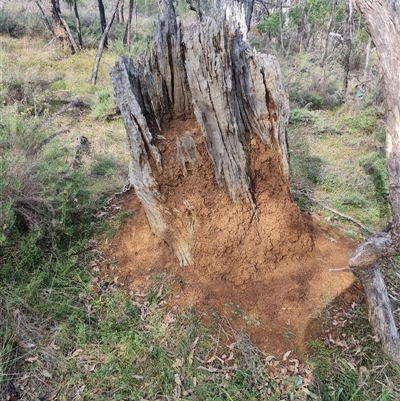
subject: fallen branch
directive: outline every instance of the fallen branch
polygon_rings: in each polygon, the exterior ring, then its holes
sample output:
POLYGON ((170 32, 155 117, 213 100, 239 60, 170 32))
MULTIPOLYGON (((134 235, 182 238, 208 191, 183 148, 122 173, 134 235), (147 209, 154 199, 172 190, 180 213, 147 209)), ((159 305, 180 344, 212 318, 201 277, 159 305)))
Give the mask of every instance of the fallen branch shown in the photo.
POLYGON ((346 271, 352 271, 354 270, 348 267, 343 267, 345 268, 330 268, 329 271, 331 272, 346 271))
POLYGON ((71 109, 75 107, 84 107, 89 108, 91 104, 89 104, 78 98, 79 99, 74 99, 70 101, 66 104, 58 111, 50 116, 45 125, 45 127, 49 126, 52 121, 61 114, 66 112, 71 109))
POLYGON ((69 132, 71 130, 67 127, 61 127, 60 129, 51 134, 35 146, 29 153, 30 154, 34 154, 38 152, 41 148, 52 140, 52 139, 61 134, 69 132))

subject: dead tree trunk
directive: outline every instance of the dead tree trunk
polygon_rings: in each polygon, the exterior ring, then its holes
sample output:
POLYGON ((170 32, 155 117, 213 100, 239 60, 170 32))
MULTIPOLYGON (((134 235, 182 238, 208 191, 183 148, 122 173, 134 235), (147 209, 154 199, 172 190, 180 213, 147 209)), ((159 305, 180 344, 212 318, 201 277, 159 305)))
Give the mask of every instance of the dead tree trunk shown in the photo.
MULTIPOLYGON (((155 48, 135 65, 129 58, 119 58, 110 74, 128 135, 132 159, 130 171, 130 181, 143 205, 153 232, 168 243, 174 250, 181 264, 185 266, 194 262, 190 251, 195 221, 193 207, 187 202, 183 213, 179 213, 166 207, 155 176, 163 174, 162 157, 155 143, 157 136, 162 134, 164 120, 170 118, 188 118, 195 117, 203 133, 205 146, 213 165, 216 182, 235 200, 246 198, 256 212, 256 204, 248 171, 249 156, 247 146, 248 138, 253 135, 259 138, 264 146, 272 148, 279 156, 283 178, 287 176, 288 168, 285 129, 288 113, 288 102, 276 61, 272 58, 257 53, 251 50, 245 39, 246 21, 238 6, 228 7, 225 15, 217 19, 210 19, 194 28, 186 37, 177 21, 172 3, 166 1, 164 8, 164 18, 159 21, 155 37, 155 48)), ((187 165, 200 165, 201 161, 194 142, 189 134, 176 139, 176 153, 184 175, 187 165)))
POLYGON ((400 103, 398 97, 400 89, 400 64, 398 58, 398 50, 400 46, 400 26, 398 16, 387 0, 354 0, 365 20, 380 61, 386 97, 386 146, 389 187, 389 200, 391 205, 392 225, 388 232, 383 232, 371 237, 356 249, 349 262, 350 266, 355 269, 357 275, 363 283, 367 298, 370 319, 376 335, 381 339, 384 350, 398 363, 400 363, 400 340, 393 316, 386 288, 379 267, 378 263, 381 258, 400 254, 400 103))
POLYGON ((172 247, 181 265, 187 265, 195 262, 191 249, 201 222, 198 207, 190 201, 190 192, 186 199, 181 199, 181 209, 170 201, 176 191, 168 192, 164 184, 167 175, 172 175, 169 165, 174 164, 180 172, 170 179, 180 188, 207 163, 211 166, 216 190, 221 189, 233 200, 244 205, 250 224, 256 220, 259 202, 253 181, 257 178, 256 171, 249 171, 255 160, 250 155, 250 146, 273 153, 277 166, 268 167, 267 156, 261 165, 270 171, 277 171, 281 190, 288 194, 289 199, 287 150, 285 129, 288 117, 288 100, 276 59, 253 51, 246 41, 247 27, 243 8, 234 2, 215 18, 205 17, 205 21, 185 31, 177 21, 172 1, 164 0, 164 17, 158 21, 155 37, 155 47, 135 64, 127 57, 120 57, 111 71, 111 78, 127 133, 132 161, 130 167, 130 181, 145 210, 152 231, 172 247), (194 119, 202 131, 200 136, 189 132, 166 138, 165 127, 194 119), (174 157, 175 161, 165 159, 163 154, 174 157))

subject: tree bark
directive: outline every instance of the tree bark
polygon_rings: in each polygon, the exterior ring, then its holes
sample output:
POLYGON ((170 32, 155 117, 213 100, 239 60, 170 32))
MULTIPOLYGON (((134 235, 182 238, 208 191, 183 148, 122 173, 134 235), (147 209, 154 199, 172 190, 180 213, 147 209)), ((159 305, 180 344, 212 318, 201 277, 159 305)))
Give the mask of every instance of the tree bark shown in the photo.
POLYGON ((123 44, 129 47, 127 48, 131 48, 130 47, 131 25, 132 21, 133 14, 134 0, 129 0, 129 4, 128 19, 126 25, 125 32, 124 30, 123 44))
POLYGON ((96 55, 92 72, 91 78, 90 80, 92 84, 96 84, 97 80, 97 76, 101 58, 104 50, 107 39, 107 36, 115 18, 115 17, 119 3, 122 0, 117 0, 113 9, 111 18, 109 22, 104 31, 99 44, 98 50, 96 55))
POLYGON ((352 10, 352 5, 351 0, 345 0, 346 16, 345 26, 343 38, 344 38, 344 42, 345 52, 343 64, 343 73, 342 96, 342 102, 346 102, 345 101, 348 85, 349 65, 351 50, 352 43, 351 42, 351 32, 352 10))
POLYGON ((257 53, 246 41, 247 28, 242 6, 236 4, 230 5, 218 15, 185 31, 177 21, 172 1, 164 0, 164 17, 159 20, 155 32, 155 47, 136 63, 126 57, 119 58, 111 71, 111 79, 127 133, 131 156, 130 181, 143 206, 153 233, 170 245, 181 265, 188 265, 194 262, 191 251, 196 225, 196 215, 194 207, 184 199, 184 213, 168 206, 166 196, 161 190, 157 180, 161 180, 164 175, 162 153, 156 145, 162 134, 164 123, 173 119, 195 119, 203 135, 201 145, 193 139, 189 133, 175 138, 176 154, 184 178, 188 173, 188 168, 198 168, 203 162, 196 147, 203 145, 212 164, 214 177, 218 187, 227 193, 233 201, 246 203, 254 216, 258 213, 249 170, 249 142, 259 143, 262 148, 269 149, 279 162, 279 174, 288 189, 288 167, 286 137, 286 125, 288 118, 288 100, 278 65, 275 58, 257 53))
POLYGON ((392 225, 390 230, 371 237, 357 248, 348 264, 355 269, 364 286, 368 302, 370 319, 376 335, 381 339, 384 350, 398 363, 400 363, 400 338, 395 325, 387 292, 380 272, 378 263, 379 259, 400 254, 400 104, 398 97, 400 86, 400 58, 398 50, 400 46, 400 31, 399 18, 388 0, 355 0, 356 5, 365 19, 369 33, 374 44, 379 58, 383 79, 386 102, 386 146, 389 189, 389 200, 391 207, 392 225))
POLYGON ((74 40, 67 24, 61 16, 59 9, 59 3, 55 0, 49 0, 48 4, 51 17, 53 31, 54 31, 56 36, 62 44, 65 50, 70 52, 73 54, 79 51, 79 49, 74 40))
POLYGON ((329 39, 333 24, 334 20, 335 20, 337 4, 338 0, 333 0, 332 11, 330 19, 328 23, 324 49, 321 65, 322 67, 322 75, 321 79, 323 87, 325 87, 326 73, 326 65, 328 50, 329 39))
POLYGON ((103 47, 108 48, 108 40, 107 35, 104 35, 107 25, 105 13, 104 5, 102 0, 98 0, 99 11, 100 15, 100 19, 102 34, 102 40, 104 36, 104 39, 103 47))
POLYGON ((75 0, 73 0, 73 5, 74 13, 76 21, 76 26, 78 37, 79 46, 82 50, 83 47, 83 44, 81 28, 80 17, 78 12, 77 1, 75 0))
POLYGON ((38 0, 35 1, 35 2, 42 15, 46 26, 49 30, 52 35, 55 36, 56 36, 55 32, 52 25, 48 19, 41 5, 38 0))
POLYGON ((117 16, 117 23, 124 23, 124 0, 121 0, 118 7, 117 16))
POLYGON ((250 31, 251 27, 251 21, 253 12, 254 4, 255 0, 243 0, 243 2, 245 9, 245 17, 247 29, 247 31, 250 31))

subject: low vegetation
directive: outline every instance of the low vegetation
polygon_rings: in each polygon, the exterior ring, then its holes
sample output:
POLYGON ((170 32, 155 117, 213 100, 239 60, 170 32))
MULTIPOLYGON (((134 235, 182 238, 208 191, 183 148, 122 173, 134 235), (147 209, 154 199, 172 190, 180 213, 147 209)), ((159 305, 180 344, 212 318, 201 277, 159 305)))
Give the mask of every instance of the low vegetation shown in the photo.
MULTIPOLYGON (((140 21, 135 42, 129 51, 111 37, 109 52, 104 53, 97 86, 88 83, 98 36, 91 24, 83 22, 85 50, 68 58, 46 35, 42 21, 28 11, 22 22, 11 9, 0 13, 0 56, 2 73, 0 83, 0 301, 0 399, 53 400, 157 400, 161 399, 216 400, 397 400, 400 396, 400 371, 383 356, 367 322, 365 305, 353 303, 350 307, 331 304, 324 313, 324 336, 313 342, 310 354, 304 364, 294 367, 272 355, 262 354, 245 335, 229 328, 229 321, 215 319, 207 329, 199 322, 193 309, 169 310, 165 306, 171 295, 174 278, 166 274, 153 277, 152 286, 146 294, 127 294, 114 282, 109 283, 98 268, 102 255, 98 248, 98 239, 114 234, 127 215, 115 213, 106 219, 97 212, 126 182, 128 160, 124 130, 113 97, 107 73, 117 54, 123 52, 134 55, 146 48, 151 36, 151 11, 140 21), (77 148, 77 137, 86 137, 89 147, 77 148)), ((330 224, 349 236, 360 238, 366 233, 348 220, 326 209, 323 204, 355 218, 373 230, 382 228, 388 220, 387 183, 385 164, 383 115, 379 82, 373 82, 368 90, 361 89, 351 80, 348 100, 340 105, 338 67, 332 63, 328 72, 325 92, 317 85, 320 72, 316 55, 299 51, 282 58, 281 64, 287 79, 292 105, 289 128, 292 189, 297 202, 303 210, 320 215, 322 224, 330 224)), ((392 260, 384 268, 397 319, 400 311, 398 261, 392 260)), ((258 34, 275 36, 278 22, 276 16, 255 26, 258 34)), ((254 40, 260 50, 266 50, 259 35, 254 40)), ((115 38, 123 34, 115 29, 115 38)), ((89 12, 81 19, 90 18, 89 12)))

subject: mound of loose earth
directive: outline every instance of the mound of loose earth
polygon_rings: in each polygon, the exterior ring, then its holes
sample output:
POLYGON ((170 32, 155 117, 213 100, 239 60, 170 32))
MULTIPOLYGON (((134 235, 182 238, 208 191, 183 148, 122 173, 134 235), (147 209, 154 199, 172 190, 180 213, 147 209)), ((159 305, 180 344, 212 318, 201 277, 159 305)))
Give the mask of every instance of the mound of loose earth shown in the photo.
MULTIPOLYGON (((353 284, 353 275, 345 272, 333 272, 328 269, 345 267, 355 244, 351 240, 342 238, 327 228, 316 223, 311 216, 303 215, 292 201, 287 182, 279 168, 279 155, 272 150, 268 150, 255 138, 249 140, 249 168, 257 210, 256 214, 248 202, 239 200, 234 203, 215 183, 212 167, 196 122, 190 121, 172 121, 163 131, 163 136, 157 144, 162 154, 164 173, 156 178, 168 208, 176 213, 186 213, 188 203, 195 217, 195 233, 192 245, 193 266, 181 267, 169 246, 152 234, 142 207, 132 189, 120 200, 125 208, 133 212, 125 225, 106 248, 107 259, 117 259, 117 268, 106 273, 118 276, 117 280, 132 294, 140 292, 149 285, 149 277, 161 272, 167 272, 175 275, 174 297, 167 302, 171 308, 193 305, 200 316, 222 316, 237 330, 243 329, 249 332, 251 340, 260 348, 275 355, 281 355, 291 349, 298 355, 305 351, 307 342, 317 335, 318 326, 311 323, 327 303, 346 291, 353 284), (189 131, 204 162, 197 168, 187 167, 188 172, 185 177, 176 158, 176 138, 189 131)), ((347 297, 347 303, 353 300, 347 297)))

